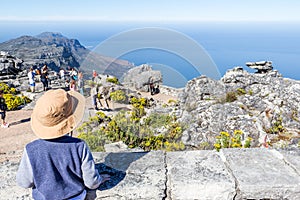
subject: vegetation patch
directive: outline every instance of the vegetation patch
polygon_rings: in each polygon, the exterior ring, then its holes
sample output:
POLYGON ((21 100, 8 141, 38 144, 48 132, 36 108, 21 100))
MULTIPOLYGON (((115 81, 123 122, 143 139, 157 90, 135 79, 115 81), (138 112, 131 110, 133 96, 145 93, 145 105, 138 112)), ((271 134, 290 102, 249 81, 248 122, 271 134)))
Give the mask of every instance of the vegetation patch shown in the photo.
POLYGON ((225 101, 231 103, 229 102, 233 102, 237 100, 237 96, 236 93, 231 91, 232 92, 227 92, 226 94, 225 101))
POLYGON ((134 148, 139 147, 146 151, 153 150, 164 150, 168 151, 179 150, 185 150, 185 145, 181 142, 181 138, 183 130, 183 126, 177 122, 175 117, 167 114, 153 113, 146 117, 145 107, 149 106, 147 101, 144 97, 140 99, 133 97, 130 102, 134 108, 130 111, 120 111, 115 116, 111 117, 106 116, 103 112, 99 112, 87 122, 77 129, 79 133, 78 137, 86 141, 92 151, 104 151, 104 144, 115 142, 122 141, 130 148, 134 148), (158 129, 164 130, 160 132, 158 129))
POLYGON ((245 89, 241 88, 238 88, 236 92, 237 92, 237 95, 245 95, 246 93, 245 89))
POLYGON ((231 135, 227 132, 220 132, 220 136, 219 134, 216 138, 216 142, 214 145, 215 149, 218 151, 222 148, 250 148, 251 146, 252 139, 251 137, 247 137, 243 142, 242 140, 243 132, 240 130, 235 130, 233 134, 234 135, 231 135))
POLYGON ((110 96, 111 100, 116 101, 114 102, 119 102, 121 103, 126 101, 126 96, 124 92, 125 91, 120 90, 116 90, 116 91, 110 93, 110 96))
POLYGON ((287 130, 283 127, 282 120, 283 120, 281 116, 273 123, 273 124, 271 128, 265 130, 266 133, 273 134, 277 134, 285 132, 287 130))
POLYGON ((106 82, 108 82, 118 85, 120 84, 118 79, 115 77, 110 77, 106 79, 106 82))
POLYGON ((7 105, 7 109, 10 110, 16 110, 20 108, 20 106, 26 105, 26 104, 31 102, 31 100, 27 97, 23 95, 20 94, 15 88, 11 87, 10 87, 6 84, 1 82, 0 85, 0 90, 2 90, 4 92, 3 97, 4 98, 7 105))
POLYGON ((292 110, 291 119, 295 121, 299 122, 298 111, 296 110, 292 110))

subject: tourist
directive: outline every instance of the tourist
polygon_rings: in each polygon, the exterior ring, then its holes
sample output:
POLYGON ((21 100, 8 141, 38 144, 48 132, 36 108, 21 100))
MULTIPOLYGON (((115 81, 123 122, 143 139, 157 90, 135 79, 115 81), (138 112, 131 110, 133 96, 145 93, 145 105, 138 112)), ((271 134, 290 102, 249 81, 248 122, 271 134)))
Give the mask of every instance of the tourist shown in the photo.
POLYGON ((2 123, 1 127, 4 128, 8 128, 9 126, 9 124, 5 121, 6 115, 7 105, 3 96, 4 93, 3 90, 0 90, 0 114, 2 122, 2 123))
POLYGON ((109 109, 108 99, 109 101, 110 99, 110 88, 108 87, 103 87, 102 85, 101 95, 102 97, 103 95, 104 101, 106 105, 105 109, 109 109))
POLYGON ((28 75, 30 88, 31 92, 34 93, 35 91, 35 77, 36 73, 33 69, 33 67, 31 67, 27 75, 28 75))
POLYGON ((49 90, 48 89, 48 69, 47 65, 44 65, 41 71, 41 81, 43 85, 43 91, 49 90))
POLYGON ((96 71, 94 70, 93 69, 92 77, 92 81, 96 80, 95 79, 98 75, 96 71))
POLYGON ((149 90, 152 96, 153 95, 155 94, 154 82, 152 76, 149 81, 149 90))
POLYGON ((78 86, 79 92, 83 95, 84 95, 84 91, 83 88, 84 90, 84 85, 83 74, 84 73, 80 72, 78 74, 78 80, 77 84, 78 82, 78 86))
POLYGON ((61 88, 56 90, 50 90, 44 93, 37 101, 31 116, 31 127, 38 139, 26 145, 17 173, 16 180, 18 185, 25 188, 32 188, 32 195, 33 199, 54 199, 52 200, 65 199, 73 200, 76 199, 85 199, 88 189, 94 189, 98 188, 100 184, 110 179, 108 174, 99 175, 94 162, 93 157, 87 145, 83 140, 70 136, 71 133, 80 122, 83 116, 85 107, 85 99, 80 93, 72 91, 67 92, 61 88))
POLYGON ((69 74, 71 78, 71 79, 76 81, 78 79, 78 75, 77 71, 73 68, 71 68, 71 70, 69 74))
POLYGON ((76 81, 72 79, 70 83, 70 91, 77 91, 76 82, 76 81))
MULTIPOLYGON (((91 88, 90 92, 91 94, 92 105, 93 105, 95 110, 98 110, 97 102, 98 94, 98 89, 95 83, 93 83, 91 84, 91 88)), ((100 103, 101 105, 101 102, 100 103)))
POLYGON ((65 72, 63 68, 61 68, 59 72, 60 78, 62 80, 66 79, 65 78, 65 72))

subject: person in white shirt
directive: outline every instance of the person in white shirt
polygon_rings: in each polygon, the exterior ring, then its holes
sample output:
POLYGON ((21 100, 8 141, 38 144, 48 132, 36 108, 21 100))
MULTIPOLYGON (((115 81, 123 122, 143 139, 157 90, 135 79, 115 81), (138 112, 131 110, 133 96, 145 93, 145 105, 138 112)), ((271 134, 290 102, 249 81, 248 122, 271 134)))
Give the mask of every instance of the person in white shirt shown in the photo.
POLYGON ((32 67, 31 67, 27 75, 28 75, 30 88, 31 92, 35 92, 35 76, 36 74, 32 67))
POLYGON ((60 77, 63 81, 65 78, 65 73, 64 69, 61 68, 59 72, 60 76, 60 77))

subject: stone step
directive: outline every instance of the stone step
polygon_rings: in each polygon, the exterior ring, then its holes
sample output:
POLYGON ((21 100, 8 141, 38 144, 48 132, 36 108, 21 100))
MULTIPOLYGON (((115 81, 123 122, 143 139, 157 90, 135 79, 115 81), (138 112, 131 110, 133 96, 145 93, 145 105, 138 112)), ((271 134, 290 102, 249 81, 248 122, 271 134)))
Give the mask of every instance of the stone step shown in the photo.
MULTIPOLYGON (((188 200, 192 199, 207 200, 267 199, 274 200, 279 200, 283 199, 292 200, 300 199, 300 149, 284 150, 277 150, 271 149, 257 148, 255 149, 224 149, 219 152, 213 151, 193 151, 171 152, 158 151, 144 152, 97 152, 93 153, 94 158, 97 168, 100 173, 107 173, 111 175, 111 180, 103 184, 95 191, 89 191, 88 194, 92 196, 97 195, 97 199, 116 200, 114 199, 173 200, 188 200)), ((1 179, 0 190, 0 197, 11 197, 8 199, 31 199, 31 190, 19 188, 15 182, 15 175, 18 163, 7 163, 0 164, 1 179)))

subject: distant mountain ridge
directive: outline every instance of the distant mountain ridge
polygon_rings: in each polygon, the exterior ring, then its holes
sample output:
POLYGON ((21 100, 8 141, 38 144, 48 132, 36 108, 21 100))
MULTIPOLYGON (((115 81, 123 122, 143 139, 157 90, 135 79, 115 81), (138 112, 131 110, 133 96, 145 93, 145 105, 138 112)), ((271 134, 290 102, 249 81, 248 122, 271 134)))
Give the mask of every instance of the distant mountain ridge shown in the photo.
POLYGON ((130 62, 116 59, 97 54, 87 49, 76 39, 70 39, 64 36, 60 33, 49 32, 45 32, 35 36, 24 36, 1 43, 0 44, 0 51, 4 51, 21 59, 25 62, 21 63, 25 69, 34 66, 39 67, 46 64, 51 68, 56 71, 60 68, 74 67, 79 68, 87 74, 91 74, 92 70, 94 69, 101 73, 105 73, 120 77, 133 66, 130 62), (84 66, 80 65, 84 62, 84 66))

